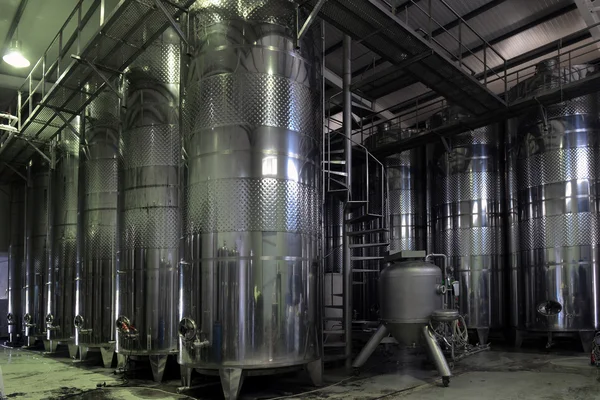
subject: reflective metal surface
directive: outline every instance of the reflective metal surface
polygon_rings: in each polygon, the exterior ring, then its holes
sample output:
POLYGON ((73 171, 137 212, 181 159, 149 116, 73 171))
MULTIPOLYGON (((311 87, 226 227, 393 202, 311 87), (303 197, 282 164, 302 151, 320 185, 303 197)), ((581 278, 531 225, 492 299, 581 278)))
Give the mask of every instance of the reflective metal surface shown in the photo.
POLYGON ((504 155, 501 148, 499 127, 493 125, 466 132, 448 139, 449 150, 440 144, 434 157, 437 161, 433 201, 433 210, 435 226, 435 252, 448 255, 450 266, 454 268, 454 276, 460 281, 460 312, 466 314, 465 319, 468 327, 474 329, 501 328, 504 322, 504 232, 503 228, 504 190, 501 161, 504 155))
POLYGON ((31 337, 30 341, 34 341, 36 336, 41 336, 45 329, 44 299, 46 295, 44 283, 44 279, 47 269, 46 246, 48 230, 49 180, 49 166, 35 159, 31 167, 32 185, 27 194, 26 249, 26 261, 22 276, 23 289, 22 294, 22 301, 23 309, 22 313, 24 332, 27 337, 31 337))
POLYGON ((186 262, 180 268, 181 327, 195 325, 193 333, 181 331, 179 363, 202 370, 219 369, 226 397, 234 395, 241 382, 241 369, 265 369, 306 364, 320 357, 320 328, 316 288, 320 223, 319 149, 321 144, 320 50, 315 48, 320 42, 311 30, 295 51, 294 35, 295 5, 289 1, 243 1, 225 0, 217 3, 201 0, 192 7, 194 53, 186 83, 186 133, 189 175, 186 197, 188 212, 186 223, 186 262))
POLYGON ((114 315, 117 244, 117 216, 119 152, 119 100, 115 93, 107 91, 92 101, 87 110, 85 125, 85 135, 87 146, 82 148, 81 163, 82 205, 81 260, 78 264, 75 298, 75 344, 104 344, 114 339, 114 324, 116 319, 114 315))
MULTIPOLYGON (((523 325, 529 331, 565 331, 594 330, 600 328, 599 293, 599 256, 600 224, 598 214, 598 179, 600 171, 600 158, 598 146, 599 130, 598 116, 600 111, 598 94, 593 94, 550 106, 524 116, 516 133, 517 156, 516 165, 516 182, 518 191, 519 245, 518 260, 520 264, 524 298, 523 325)), ((556 80, 537 75, 534 83, 547 84, 556 80)), ((538 74, 551 74, 552 71, 538 69, 538 74)))
POLYGON ((328 196, 325 208, 325 226, 326 232, 325 261, 325 269, 327 273, 341 273, 343 264, 342 244, 343 240, 343 233, 344 203, 338 198, 334 196, 328 196))
POLYGON ((22 284, 21 280, 25 265, 25 252, 24 248, 25 234, 25 215, 26 185, 23 180, 11 186, 10 199, 10 241, 8 267, 8 279, 7 292, 8 302, 7 319, 9 338, 9 342, 14 342, 22 333, 22 310, 21 297, 22 284))
POLYGON ((179 129, 179 77, 180 55, 179 39, 172 30, 167 30, 160 39, 148 48, 126 71, 125 105, 126 109, 122 134, 122 153, 123 161, 122 182, 123 204, 120 226, 121 251, 117 275, 117 352, 132 354, 169 354, 177 351, 176 314, 176 274, 179 257, 179 165, 181 157, 181 141, 179 129))
MULTIPOLYGON (((74 300, 75 288, 75 276, 77 261, 78 209, 79 138, 70 130, 65 130, 60 133, 56 149, 56 164, 52 176, 52 222, 53 226, 51 239, 52 251, 49 258, 52 262, 47 268, 47 275, 45 284, 47 289, 47 296, 45 300, 45 326, 47 340, 63 341, 71 339, 74 334, 74 327, 73 323, 75 306, 74 300)), ((73 122, 76 127, 79 123, 79 117, 73 122)))
POLYGON ((381 273, 379 280, 380 309, 381 321, 398 341, 406 345, 420 342, 421 328, 429 322, 429 318, 433 311, 442 308, 443 296, 437 291, 442 282, 442 273, 440 268, 432 263, 416 260, 411 260, 388 265, 381 273))

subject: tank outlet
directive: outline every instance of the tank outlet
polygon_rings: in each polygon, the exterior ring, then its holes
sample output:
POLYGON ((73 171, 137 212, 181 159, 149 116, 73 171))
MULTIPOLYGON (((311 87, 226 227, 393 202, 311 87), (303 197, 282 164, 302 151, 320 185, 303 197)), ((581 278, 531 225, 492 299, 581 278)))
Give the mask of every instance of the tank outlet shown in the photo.
POLYGON ((7 324, 10 325, 15 325, 14 316, 12 313, 8 313, 7 316, 7 324))
POLYGON ((196 324, 194 320, 186 317, 181 320, 179 324, 178 331, 179 335, 184 341, 188 342, 193 340, 196 338, 197 330, 196 324))
POLYGON ((446 286, 444 285, 437 285, 436 289, 436 293, 442 295, 446 294, 447 290, 446 286))
POLYGON ((537 312, 543 316, 547 316, 546 317, 558 315, 562 311, 563 307, 559 302, 552 300, 549 300, 541 302, 537 305, 537 312))

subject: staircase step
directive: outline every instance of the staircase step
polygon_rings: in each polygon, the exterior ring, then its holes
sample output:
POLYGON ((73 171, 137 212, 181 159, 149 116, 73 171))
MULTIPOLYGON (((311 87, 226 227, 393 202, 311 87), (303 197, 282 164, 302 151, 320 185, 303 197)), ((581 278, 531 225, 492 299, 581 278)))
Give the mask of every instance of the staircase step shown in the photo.
POLYGON ((388 230, 383 228, 378 228, 376 229, 364 230, 347 232, 348 237, 349 236, 359 236, 378 233, 388 232, 388 230))
POLYGON ((322 319, 325 321, 340 321, 340 322, 344 320, 343 317, 336 317, 326 316, 322 319))
MULTIPOLYGON (((359 273, 377 273, 381 272, 379 270, 371 269, 353 269, 352 272, 359 273)), ((326 305, 325 307, 327 307, 326 305)))
POLYGON ((380 247, 384 247, 389 245, 389 243, 365 243, 363 244, 351 244, 350 243, 349 248, 353 249, 356 248, 363 248, 380 247))
POLYGON ((327 343, 327 342, 322 345, 325 347, 345 347, 346 345, 346 343, 344 342, 333 342, 327 343))
POLYGON ((357 217, 347 220, 347 223, 353 224, 354 223, 359 223, 372 221, 376 219, 380 218, 383 216, 380 214, 376 214, 366 213, 368 214, 361 215, 357 217))
POLYGON ((321 162, 324 164, 342 165, 343 165, 347 164, 345 160, 326 160, 321 162))
POLYGON ((326 173, 334 175, 343 176, 347 176, 347 172, 336 171, 332 170, 325 170, 326 173))
POLYGON ((357 209, 362 207, 368 204, 368 201, 364 200, 355 201, 357 200, 353 201, 346 202, 346 209, 357 209))
POLYGON ((382 256, 351 256, 350 259, 352 261, 360 261, 377 260, 381 260, 385 258, 382 256))
POLYGON ((326 150, 327 155, 328 154, 343 154, 345 152, 344 149, 340 149, 338 150, 330 150, 328 151, 326 150))
POLYGON ((343 309, 343 305, 324 305, 325 308, 339 309, 343 309))
POLYGON ((341 329, 337 330, 324 330, 323 333, 326 334, 332 334, 341 335, 345 334, 345 330, 341 329))

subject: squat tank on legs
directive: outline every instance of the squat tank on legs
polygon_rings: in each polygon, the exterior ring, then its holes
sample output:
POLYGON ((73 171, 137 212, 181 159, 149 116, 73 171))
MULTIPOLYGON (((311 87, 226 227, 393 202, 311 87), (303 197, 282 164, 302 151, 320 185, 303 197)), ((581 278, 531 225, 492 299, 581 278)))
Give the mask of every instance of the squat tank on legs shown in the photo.
POLYGON ((269 373, 307 365, 314 381, 320 380, 320 330, 316 286, 319 259, 320 201, 319 191, 321 130, 321 78, 319 36, 315 36, 316 23, 296 49, 295 30, 296 9, 293 1, 224 0, 217 2, 198 0, 191 8, 193 54, 187 79, 184 121, 188 160, 186 239, 186 262, 180 268, 180 362, 185 372, 194 368, 204 373, 219 373, 226 399, 237 398, 244 375, 269 373))

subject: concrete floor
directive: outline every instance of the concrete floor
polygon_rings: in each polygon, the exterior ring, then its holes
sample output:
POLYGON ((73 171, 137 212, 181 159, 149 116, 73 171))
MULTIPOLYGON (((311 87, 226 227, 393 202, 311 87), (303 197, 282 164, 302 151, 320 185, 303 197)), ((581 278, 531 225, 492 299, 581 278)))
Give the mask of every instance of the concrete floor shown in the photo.
MULTIPOLYGON (((242 390, 241 400, 252 400, 280 398, 299 399, 349 399, 356 400, 397 399, 431 400, 498 399, 580 400, 600 399, 600 370, 589 365, 589 358, 582 353, 562 352, 554 348, 550 351, 528 350, 518 352, 498 350, 476 354, 457 363, 449 388, 442 387, 434 371, 422 362, 422 357, 410 350, 396 350, 391 354, 380 349, 357 377, 349 377, 340 371, 326 372, 324 387, 317 390, 309 384, 307 375, 302 372, 273 377, 247 377, 242 390)), ((177 399, 194 398, 206 400, 222 399, 219 382, 214 378, 195 375, 194 384, 200 387, 182 394, 176 394, 178 367, 173 360, 168 364, 164 383, 159 386, 150 380, 151 374, 145 363, 135 364, 127 382, 111 370, 99 367, 99 360, 92 359, 85 362, 74 362, 66 357, 66 351, 59 356, 46 356, 38 351, 2 348, 0 352, 0 361, 6 393, 9 399, 84 399, 88 400, 147 399, 177 399), (98 384, 107 386, 98 389, 98 384)))

